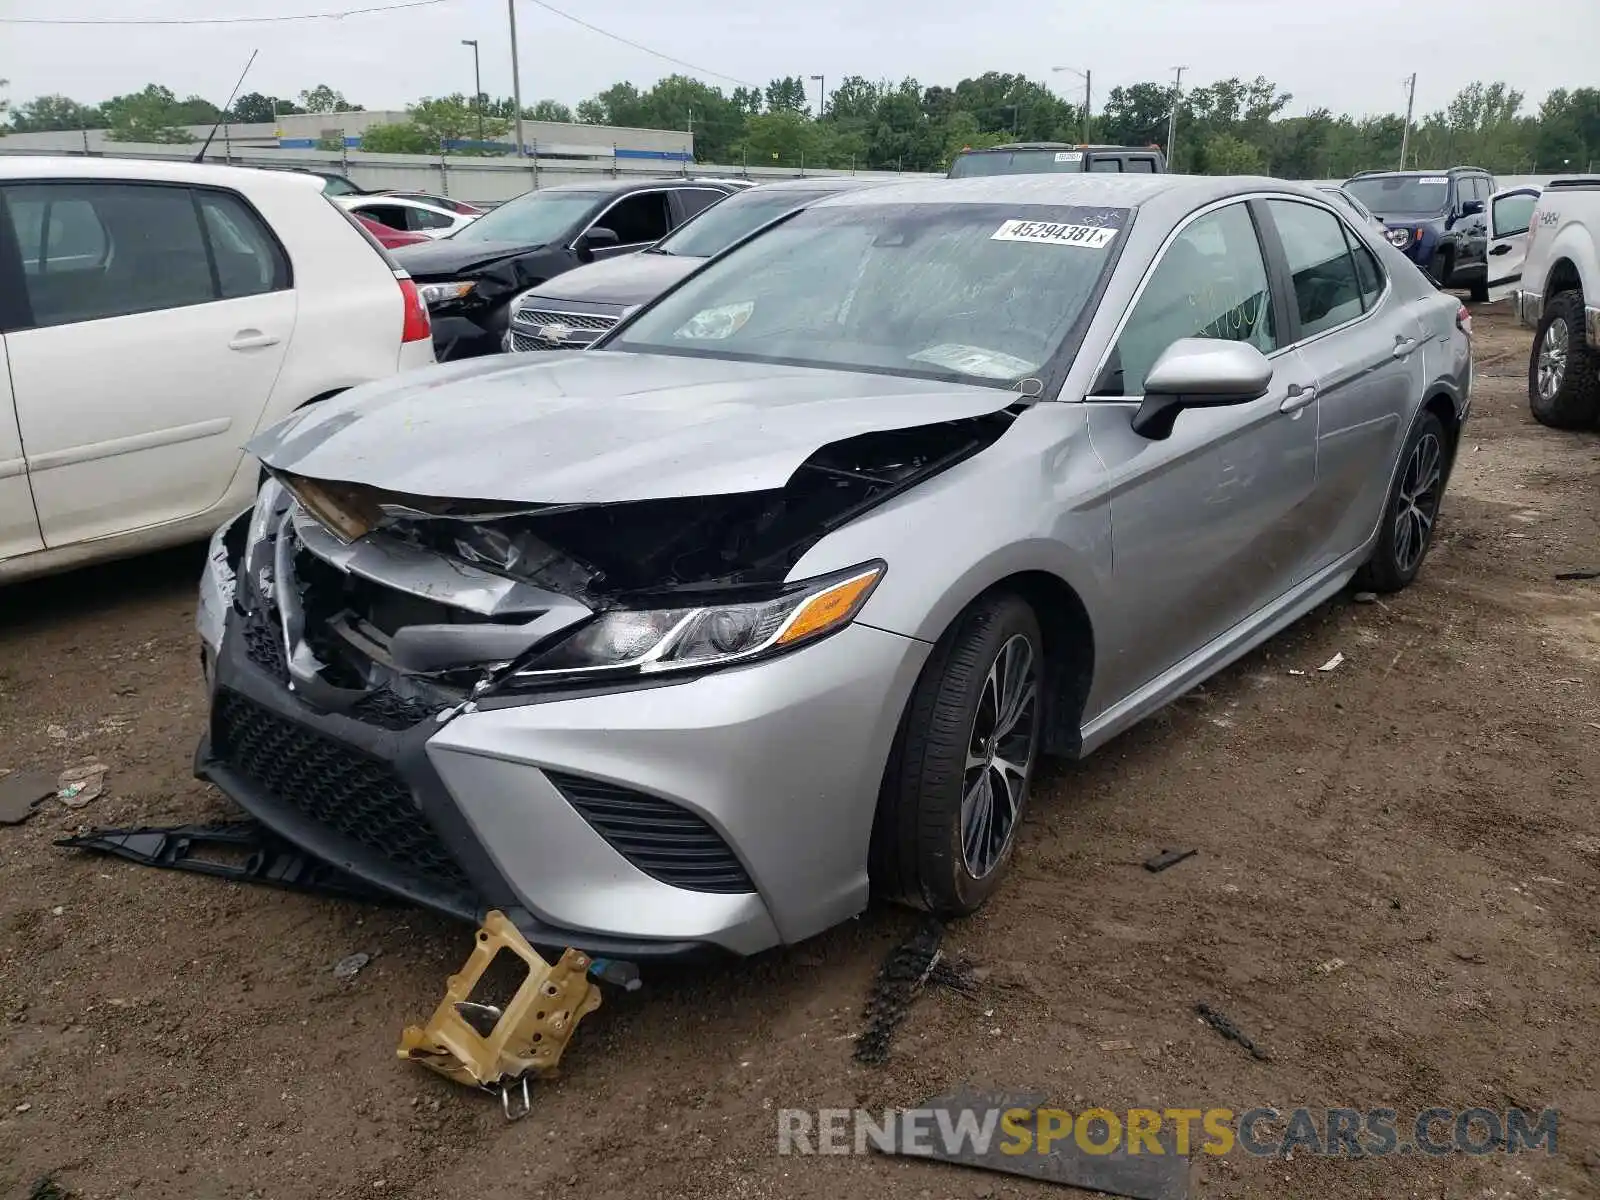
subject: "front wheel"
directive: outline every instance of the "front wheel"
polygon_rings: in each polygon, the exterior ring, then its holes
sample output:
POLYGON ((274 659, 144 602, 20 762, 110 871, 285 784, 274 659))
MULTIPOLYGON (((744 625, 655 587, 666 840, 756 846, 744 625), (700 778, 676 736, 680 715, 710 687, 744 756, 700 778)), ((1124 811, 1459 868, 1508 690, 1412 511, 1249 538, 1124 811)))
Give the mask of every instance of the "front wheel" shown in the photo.
POLYGON ((1437 415, 1424 410, 1414 426, 1402 452, 1401 465, 1386 502, 1379 537, 1372 556, 1356 575, 1357 589, 1383 593, 1399 592, 1415 579, 1430 545, 1443 493, 1448 451, 1444 427, 1437 415))
POLYGON ((981 597, 938 642, 917 684, 896 737, 880 795, 872 849, 873 882, 881 894, 941 916, 963 916, 976 910, 996 889, 1012 856, 1040 745, 1041 684, 1045 674, 1041 631, 1032 607, 1014 594, 981 597))

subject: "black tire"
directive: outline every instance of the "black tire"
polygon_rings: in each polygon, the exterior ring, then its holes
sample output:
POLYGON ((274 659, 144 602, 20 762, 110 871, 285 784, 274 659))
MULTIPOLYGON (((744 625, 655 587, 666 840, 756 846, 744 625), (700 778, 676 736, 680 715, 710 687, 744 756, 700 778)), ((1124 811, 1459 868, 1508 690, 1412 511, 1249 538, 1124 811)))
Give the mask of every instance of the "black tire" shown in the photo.
MULTIPOLYGON (((916 685, 893 744, 880 795, 872 839, 871 867, 874 886, 880 895, 943 917, 970 915, 993 893, 1009 865, 1041 746, 1040 716, 1044 675, 1043 640, 1034 610, 1016 594, 998 593, 978 599, 937 643, 916 685), (993 860, 976 871, 963 841, 963 800, 971 782, 1015 777, 987 764, 969 769, 969 756, 989 715, 990 677, 1004 649, 1014 652, 1020 637, 1031 655, 1032 696, 1012 728, 1026 731, 1028 750, 1021 776, 1007 791, 1011 820, 1002 832, 997 826, 973 841, 993 860)), ((994 741, 1008 753, 1016 753, 1015 735, 1004 733, 994 741)), ((992 763, 996 752, 985 744, 982 749, 992 763)))
POLYGON ((1430 261, 1428 271, 1440 289, 1448 289, 1450 285, 1450 278, 1453 271, 1453 252, 1448 248, 1437 250, 1430 261))
POLYGON ((1470 287, 1470 299, 1475 303, 1479 304, 1488 303, 1490 296, 1489 284, 1486 279, 1473 282, 1470 287))
POLYGON ((1583 429, 1593 427, 1600 415, 1600 359, 1587 345, 1584 330, 1585 318, 1583 295, 1577 289, 1559 292, 1547 300, 1535 332, 1529 363, 1528 395, 1532 416, 1542 424, 1557 429, 1583 429), (1556 343, 1565 340, 1563 364, 1553 379, 1542 379, 1542 355, 1556 343), (1551 329, 1559 323, 1564 327, 1565 339, 1551 329))
POLYGON ((1432 412, 1424 411, 1415 423, 1401 453, 1399 467, 1385 503, 1378 541, 1371 557, 1357 573, 1354 583, 1356 589, 1389 594, 1404 589, 1415 579, 1426 556, 1436 524, 1449 464, 1450 446, 1442 421, 1432 412))

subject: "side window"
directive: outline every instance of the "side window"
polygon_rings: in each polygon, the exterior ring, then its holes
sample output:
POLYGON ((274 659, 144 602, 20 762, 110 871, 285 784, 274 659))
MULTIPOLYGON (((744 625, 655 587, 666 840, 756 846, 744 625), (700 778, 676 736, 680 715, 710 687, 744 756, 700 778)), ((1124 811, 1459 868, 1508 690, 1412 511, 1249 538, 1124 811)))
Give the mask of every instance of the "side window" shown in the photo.
POLYGON ((428 209, 412 207, 406 209, 412 229, 420 231, 450 228, 454 225, 454 219, 449 215, 428 209))
POLYGON ((1125 160, 1125 170, 1134 173, 1155 173, 1155 163, 1153 158, 1145 157, 1131 157, 1125 160))
POLYGON ((619 244, 624 246, 655 242, 665 236, 670 227, 667 209, 667 195, 663 192, 645 192, 626 197, 618 201, 596 221, 596 225, 612 229, 618 236, 619 244))
POLYGON ((1353 255, 1360 289, 1363 311, 1370 311, 1376 304, 1384 289, 1385 281, 1381 266, 1369 248, 1356 236, 1347 229, 1345 233, 1353 255))
POLYGON ((675 191, 682 213, 682 220, 686 221, 725 198, 725 194, 720 191, 708 189, 690 189, 686 188, 675 191))
POLYGON ((200 190, 196 195, 216 266, 221 299, 229 299, 260 294, 287 288, 290 282, 288 265, 279 246, 255 212, 235 194, 200 190))
POLYGON ((1294 201, 1272 200, 1266 202, 1278 231, 1293 280, 1302 337, 1309 337, 1362 315, 1362 289, 1357 281, 1356 270, 1339 218, 1327 210, 1294 201))
POLYGON ((404 231, 408 229, 407 215, 409 210, 402 206, 374 204, 357 207, 353 211, 372 220, 391 228, 404 231))
POLYGON ((1539 196, 1529 193, 1520 193, 1501 197, 1493 202, 1493 227, 1495 236, 1501 238, 1526 233, 1530 227, 1532 214, 1539 196))
POLYGON ((1125 325, 1096 395, 1133 396, 1142 394, 1145 377, 1157 358, 1174 342, 1182 338, 1204 337, 1247 342, 1268 353, 1278 346, 1264 260, 1254 225, 1245 204, 1239 203, 1211 212, 1190 223, 1168 246, 1125 325))
POLYGON ((1119 173, 1123 170, 1121 160, 1115 157, 1096 157, 1091 159, 1089 168, 1091 172, 1119 173))
POLYGON ((206 303, 217 298, 194 196, 188 188, 126 183, 54 183, 6 187, 7 207, 27 225, 30 212, 40 214, 32 235, 18 228, 26 259, 32 246, 33 267, 25 269, 26 287, 35 325, 52 326, 206 303))

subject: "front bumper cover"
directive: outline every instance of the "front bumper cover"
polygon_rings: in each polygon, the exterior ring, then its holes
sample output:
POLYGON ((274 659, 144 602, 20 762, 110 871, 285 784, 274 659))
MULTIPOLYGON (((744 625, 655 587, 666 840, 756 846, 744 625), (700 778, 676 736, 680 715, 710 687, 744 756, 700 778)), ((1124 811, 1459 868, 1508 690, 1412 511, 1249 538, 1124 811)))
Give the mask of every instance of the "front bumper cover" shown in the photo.
MULTIPOLYGON (((493 908, 505 912, 532 944, 625 959, 687 957, 712 949, 743 955, 810 936, 859 912, 868 901, 867 852, 877 792, 896 724, 929 648, 924 643, 858 624, 794 654, 669 684, 583 694, 547 693, 485 700, 480 709, 441 722, 432 711, 405 727, 318 709, 290 689, 274 661, 278 628, 249 610, 254 593, 245 579, 242 602, 231 595, 211 677, 211 721, 195 769, 278 835, 370 884, 461 920, 479 922, 493 908), (677 836, 685 821, 721 840, 755 890, 708 891, 672 885, 646 872, 628 836, 665 812, 683 817, 662 827, 677 836), (606 824, 607 787, 657 806, 621 812, 621 828, 606 824), (600 816, 574 805, 571 778, 600 789, 600 816)), ((214 575, 229 568, 225 555, 208 561, 206 583, 219 598, 229 590, 214 575)))

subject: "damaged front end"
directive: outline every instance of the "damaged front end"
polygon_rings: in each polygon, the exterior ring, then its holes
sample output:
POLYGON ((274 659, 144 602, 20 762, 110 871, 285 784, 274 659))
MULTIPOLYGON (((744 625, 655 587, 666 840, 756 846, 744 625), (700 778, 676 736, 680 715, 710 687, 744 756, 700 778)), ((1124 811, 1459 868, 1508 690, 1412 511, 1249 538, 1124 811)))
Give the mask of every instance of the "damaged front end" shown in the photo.
MULTIPOLYGON (((581 945, 592 954, 627 959, 698 950, 587 933, 578 943, 528 910, 450 794, 429 756, 427 741, 461 714, 685 679, 807 646, 849 625, 888 569, 881 560, 801 582, 787 578, 804 553, 832 530, 986 448, 1008 428, 1015 414, 1001 411, 904 429, 874 430, 811 452, 782 488, 717 495, 601 503, 544 504, 422 497, 274 468, 251 514, 217 536, 212 575, 227 613, 211 655, 212 717, 196 767, 278 835, 367 882, 466 921, 498 909, 536 946, 581 945)), ((583 815, 628 861, 662 884, 735 899, 757 890, 735 854, 700 817, 634 796, 697 848, 688 860, 646 855, 591 810, 583 815)))

